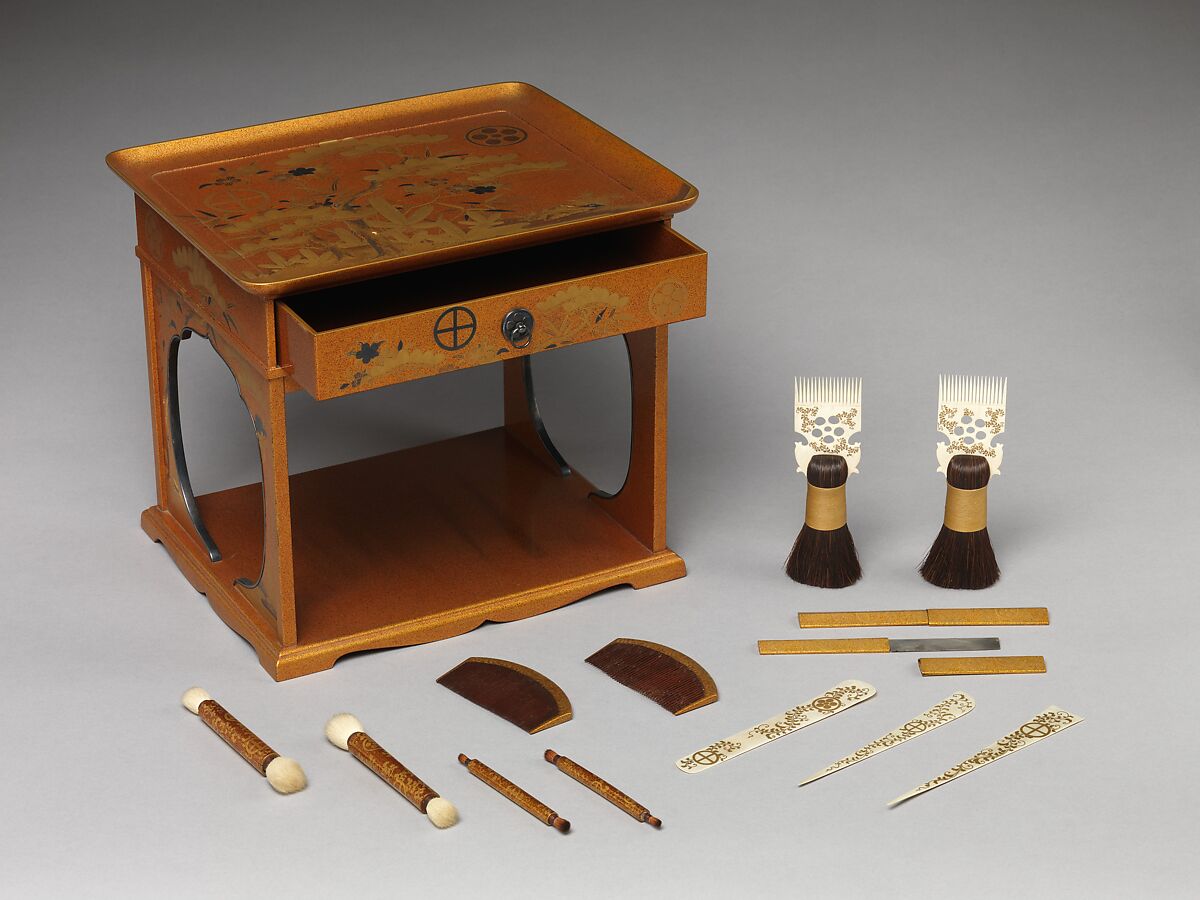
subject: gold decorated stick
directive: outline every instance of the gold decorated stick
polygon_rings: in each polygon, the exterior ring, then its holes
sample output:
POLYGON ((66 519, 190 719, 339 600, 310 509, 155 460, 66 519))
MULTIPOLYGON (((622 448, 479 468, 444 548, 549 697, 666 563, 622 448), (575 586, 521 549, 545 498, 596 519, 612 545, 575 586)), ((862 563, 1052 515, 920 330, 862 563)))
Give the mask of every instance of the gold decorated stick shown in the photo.
POLYGON ((441 797, 369 736, 358 719, 349 713, 341 713, 329 719, 325 731, 327 739, 336 746, 350 753, 426 816, 437 828, 447 828, 458 822, 458 813, 453 804, 441 797))
POLYGON ((266 778, 272 788, 282 794, 290 794, 304 789, 307 785, 306 776, 296 760, 281 756, 214 700, 203 688, 193 687, 186 691, 182 697, 182 705, 199 718, 262 775, 266 778))
POLYGON ((471 759, 461 752, 457 759, 471 774, 539 820, 565 834, 570 830, 570 823, 561 817, 549 807, 477 759, 471 759))
POLYGON ((661 827, 662 821, 651 814, 648 809, 606 781, 572 760, 558 754, 551 749, 546 749, 544 756, 545 760, 581 784, 590 789, 640 822, 644 822, 656 828, 661 827))

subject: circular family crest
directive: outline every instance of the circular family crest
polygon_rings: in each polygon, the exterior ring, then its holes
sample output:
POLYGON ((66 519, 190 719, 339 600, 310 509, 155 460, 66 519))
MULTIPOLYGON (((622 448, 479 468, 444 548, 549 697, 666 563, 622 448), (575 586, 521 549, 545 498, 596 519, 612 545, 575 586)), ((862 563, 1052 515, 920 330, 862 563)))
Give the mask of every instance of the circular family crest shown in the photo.
POLYGON ((466 136, 469 141, 479 146, 504 146, 517 144, 525 140, 528 135, 523 129, 512 126, 481 126, 468 132, 466 136))
POLYGON ((1020 728, 1020 734, 1024 737, 1028 739, 1042 738, 1051 734, 1051 730, 1049 726, 1044 723, 1038 722, 1032 722, 1024 725, 1020 728))
POLYGON ((436 321, 434 331, 435 342, 443 349, 453 351, 464 348, 473 339, 476 329, 476 317, 470 309, 460 306, 456 306, 442 313, 436 321))
POLYGON ((825 695, 812 701, 812 705, 815 709, 826 712, 837 709, 841 706, 841 699, 829 695, 825 695))

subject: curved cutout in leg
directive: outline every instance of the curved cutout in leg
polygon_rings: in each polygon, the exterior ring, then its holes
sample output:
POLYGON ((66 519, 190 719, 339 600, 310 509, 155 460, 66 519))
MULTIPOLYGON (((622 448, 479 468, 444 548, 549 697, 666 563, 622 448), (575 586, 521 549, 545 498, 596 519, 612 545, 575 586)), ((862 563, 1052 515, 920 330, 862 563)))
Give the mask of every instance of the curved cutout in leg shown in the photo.
POLYGON ((546 428, 537 403, 533 379, 531 356, 521 357, 522 378, 529 418, 533 428, 541 444, 558 468, 561 476, 565 477, 571 475, 571 469, 553 442, 546 428))
POLYGON ((632 458, 635 423, 634 419, 635 413, 634 381, 633 362, 628 341, 623 339, 622 342, 626 351, 625 355, 628 371, 628 379, 630 399, 630 413, 631 425, 629 435, 629 444, 626 457, 625 475, 621 485, 613 492, 596 489, 590 496, 602 499, 612 499, 619 495, 625 488, 629 481, 629 475, 632 462, 632 458))
MULTIPOLYGON (((173 457, 186 510, 212 562, 220 562, 223 558, 218 546, 205 525, 193 492, 188 471, 183 440, 179 396, 178 357, 180 343, 194 334, 206 340, 224 364, 238 386, 239 396, 256 431, 259 427, 254 415, 241 392, 241 387, 232 368, 208 335, 190 327, 186 327, 171 340, 168 356, 168 415, 173 457)), ((253 579, 242 577, 235 578, 235 584, 251 590, 258 588, 262 581, 266 562, 265 544, 267 512, 264 499, 263 517, 264 549, 258 575, 253 579)), ((257 441, 261 478, 265 477, 262 455, 263 451, 261 441, 257 441)))
POLYGON ((181 342, 195 332, 191 328, 187 328, 171 339, 168 355, 167 380, 168 402, 168 419, 173 459, 178 478, 179 486, 188 515, 212 562, 219 562, 222 558, 219 549, 206 528, 194 496, 189 476, 183 440, 180 414, 178 368, 178 355, 181 342))

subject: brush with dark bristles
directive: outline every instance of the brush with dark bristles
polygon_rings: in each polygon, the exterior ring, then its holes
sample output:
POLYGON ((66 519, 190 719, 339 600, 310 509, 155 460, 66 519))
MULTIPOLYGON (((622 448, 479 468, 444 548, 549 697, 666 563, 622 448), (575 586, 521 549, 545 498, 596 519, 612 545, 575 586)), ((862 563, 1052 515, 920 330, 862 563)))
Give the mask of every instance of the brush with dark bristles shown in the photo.
POLYGON ((999 580, 1000 572, 987 529, 987 488, 992 474, 998 474, 1004 445, 993 442, 993 438, 1004 431, 1006 404, 1006 379, 943 376, 939 385, 938 428, 949 440, 938 444, 939 471, 946 472, 947 488, 944 523, 920 568, 921 577, 933 585, 952 589, 983 589, 999 580))
POLYGON ((805 440, 796 444, 795 451, 799 472, 805 472, 808 484, 804 525, 798 535, 785 565, 785 571, 795 581, 816 587, 841 588, 857 582, 862 577, 862 570, 847 523, 845 486, 849 475, 857 471, 862 445, 849 439, 861 430, 861 379, 797 379, 795 389, 795 429, 805 440))

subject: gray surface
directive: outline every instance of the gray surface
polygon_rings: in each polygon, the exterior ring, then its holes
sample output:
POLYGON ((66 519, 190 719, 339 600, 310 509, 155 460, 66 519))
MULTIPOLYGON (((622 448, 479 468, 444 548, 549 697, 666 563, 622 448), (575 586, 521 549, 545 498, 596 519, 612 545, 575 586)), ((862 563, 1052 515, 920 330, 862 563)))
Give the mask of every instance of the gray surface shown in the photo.
MULTIPOLYGON (((5 893, 47 896, 393 896, 442 887, 446 896, 750 896, 1180 896, 1195 868, 1196 612, 1198 173, 1200 71, 1194 3, 431 4, 294 2, 259 11, 250 4, 24 4, 7 12, 1 46, 0 427, 4 750, 0 827, 5 893), (567 101, 697 183, 703 198, 678 226, 711 253, 710 316, 672 330, 670 544, 688 560, 690 577, 652 590, 610 592, 555 613, 424 647, 350 657, 329 672, 276 685, 137 526, 154 497, 130 193, 102 167, 103 153, 120 146, 506 78, 527 79, 567 101), (991 524, 1005 579, 986 595, 956 596, 925 586, 912 571, 938 526, 943 493, 932 452, 935 378, 939 370, 1011 376, 1005 473, 992 487, 991 524), (923 680, 908 656, 757 658, 755 639, 797 637, 795 611, 966 604, 1050 606, 1051 628, 998 630, 1006 651, 1047 655, 1046 676, 923 680), (801 518, 802 483, 791 467, 791 375, 860 373, 866 382, 865 461, 850 487, 851 522, 868 575, 841 594, 796 587, 779 570, 801 518), (473 653, 519 659, 555 677, 575 702, 576 720, 531 739, 434 684, 435 677, 473 653), (721 688, 721 701, 677 720, 583 664, 584 657, 618 634, 665 642, 705 663, 721 688), (700 776, 678 773, 675 758, 772 715, 849 676, 873 682, 879 696, 848 713, 700 776), (462 824, 438 833, 320 734, 327 715, 345 709, 462 809, 462 824), (279 798, 176 701, 197 682, 310 772, 308 792, 279 798), (892 811, 885 804, 1053 703, 1087 717, 1084 725, 892 811), (962 722, 798 791, 800 779, 956 690, 970 689, 980 706, 962 722), (539 760, 547 745, 586 764, 644 800, 667 823, 660 834, 623 816, 539 760), (563 838, 490 793, 453 762, 458 751, 482 758, 550 802, 577 827, 563 838)), ((297 470, 495 423, 499 376, 488 370, 327 404, 293 403, 293 464, 297 470)), ((184 353, 186 421, 199 490, 255 478, 254 446, 225 371, 192 342, 184 353)), ((583 468, 600 466, 622 407, 618 348, 602 345, 552 360, 551 421, 583 468), (582 396, 608 404, 592 423, 577 421, 582 396)))

